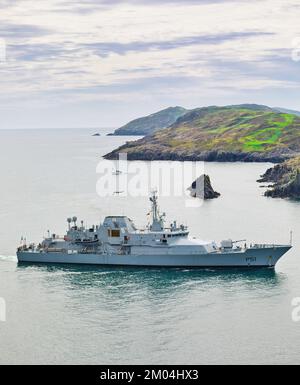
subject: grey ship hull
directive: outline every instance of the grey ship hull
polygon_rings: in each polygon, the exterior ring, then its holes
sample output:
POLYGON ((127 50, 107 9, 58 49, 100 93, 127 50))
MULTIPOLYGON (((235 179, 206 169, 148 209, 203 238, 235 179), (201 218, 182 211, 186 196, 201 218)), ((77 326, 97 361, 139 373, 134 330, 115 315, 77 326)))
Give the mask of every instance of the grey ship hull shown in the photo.
POLYGON ((114 254, 91 254, 77 253, 71 254, 56 252, 17 251, 18 262, 58 264, 78 264, 101 265, 136 266, 161 267, 194 267, 198 268, 215 267, 274 267, 281 257, 290 250, 291 246, 285 246, 278 246, 259 248, 255 247, 240 251, 220 252, 205 254, 184 255, 174 254, 143 255, 131 254, 124 255, 114 254))

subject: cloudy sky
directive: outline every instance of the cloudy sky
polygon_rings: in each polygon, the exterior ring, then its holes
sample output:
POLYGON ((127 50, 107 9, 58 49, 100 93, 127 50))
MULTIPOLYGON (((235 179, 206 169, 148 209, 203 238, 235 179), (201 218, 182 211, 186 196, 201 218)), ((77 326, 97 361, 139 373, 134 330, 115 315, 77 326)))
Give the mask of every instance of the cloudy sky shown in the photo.
POLYGON ((181 105, 188 108, 209 105, 221 105, 250 102, 279 106, 300 110, 300 4, 298 0, 156 0, 0 0, 0 128, 101 127, 112 127, 121 125, 131 119, 173 105, 181 105))

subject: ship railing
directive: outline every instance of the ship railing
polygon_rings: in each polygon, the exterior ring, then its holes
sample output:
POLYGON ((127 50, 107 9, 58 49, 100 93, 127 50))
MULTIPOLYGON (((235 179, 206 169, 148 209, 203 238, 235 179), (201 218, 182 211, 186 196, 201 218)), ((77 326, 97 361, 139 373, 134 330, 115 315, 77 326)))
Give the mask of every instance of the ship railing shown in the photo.
POLYGON ((58 248, 46 248, 45 251, 48 252, 52 252, 59 253, 57 252, 65 253, 66 251, 66 249, 58 248))
POLYGON ((32 243, 28 245, 26 244, 19 246, 17 250, 20 251, 36 251, 37 247, 34 243, 32 243))
POLYGON ((53 234, 52 236, 48 237, 44 237, 45 240, 66 240, 66 236, 63 236, 63 237, 59 235, 53 234))
POLYGON ((278 247, 281 245, 273 244, 251 244, 250 247, 250 249, 258 249, 273 248, 278 247))
MULTIPOLYGON (((85 249, 80 252, 83 254, 95 254, 95 250, 94 250, 85 249)), ((76 250, 77 255, 78 253, 78 251, 76 250)))

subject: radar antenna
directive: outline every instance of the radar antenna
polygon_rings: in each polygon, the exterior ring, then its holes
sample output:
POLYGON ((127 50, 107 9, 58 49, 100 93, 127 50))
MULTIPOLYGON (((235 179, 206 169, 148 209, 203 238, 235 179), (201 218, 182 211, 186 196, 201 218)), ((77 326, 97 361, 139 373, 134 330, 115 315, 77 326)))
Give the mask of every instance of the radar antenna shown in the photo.
POLYGON ((150 229, 154 231, 159 231, 163 230, 164 226, 163 223, 165 214, 161 215, 160 215, 159 211, 158 202, 157 190, 152 190, 151 193, 150 200, 152 204, 151 210, 152 214, 152 224, 150 224, 150 229))
POLYGON ((152 221, 154 222, 158 220, 159 211, 158 207, 158 203, 157 190, 152 190, 151 193, 150 200, 152 203, 152 221))

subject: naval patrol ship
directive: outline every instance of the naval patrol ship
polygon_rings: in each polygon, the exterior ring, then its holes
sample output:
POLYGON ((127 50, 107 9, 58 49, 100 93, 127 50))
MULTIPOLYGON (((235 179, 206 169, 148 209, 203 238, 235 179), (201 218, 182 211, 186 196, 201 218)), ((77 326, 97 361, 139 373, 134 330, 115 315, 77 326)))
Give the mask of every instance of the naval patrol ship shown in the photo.
POLYGON ((68 218, 68 229, 66 235, 62 238, 54 234, 47 237, 39 244, 28 244, 23 240, 17 251, 18 262, 107 265, 164 267, 195 267, 199 268, 214 267, 265 267, 274 268, 279 259, 291 249, 292 245, 258 244, 250 244, 225 240, 218 245, 216 242, 206 241, 190 237, 188 229, 185 225, 177 225, 176 221, 172 222, 169 227, 165 226, 165 214, 160 214, 159 210, 157 193, 153 192, 150 197, 151 205, 151 223, 143 229, 137 229, 132 220, 125 216, 107 216, 103 222, 98 225, 87 228, 82 224, 78 226, 76 217, 68 218))

